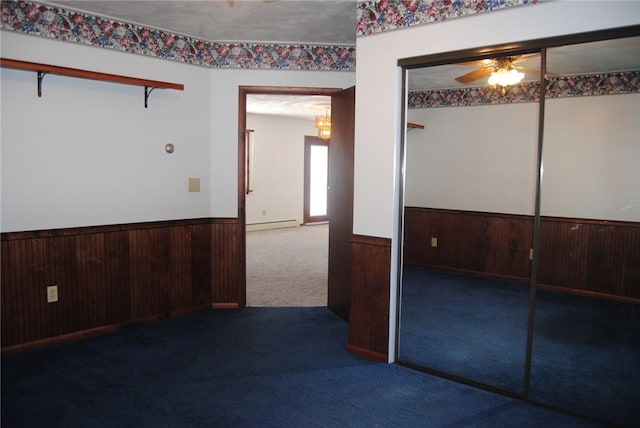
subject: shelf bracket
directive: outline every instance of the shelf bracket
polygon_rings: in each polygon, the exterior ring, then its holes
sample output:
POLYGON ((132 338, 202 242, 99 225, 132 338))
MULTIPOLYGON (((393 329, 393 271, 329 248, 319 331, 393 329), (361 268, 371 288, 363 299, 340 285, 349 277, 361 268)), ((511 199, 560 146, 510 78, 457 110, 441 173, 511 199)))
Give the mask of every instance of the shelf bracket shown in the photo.
POLYGON ((37 93, 38 97, 42 97, 42 81, 44 77, 44 76, 48 74, 48 72, 38 71, 37 74, 37 93))
POLYGON ((147 108, 148 106, 148 100, 149 96, 154 89, 156 89, 156 87, 145 86, 144 89, 144 107, 147 108))

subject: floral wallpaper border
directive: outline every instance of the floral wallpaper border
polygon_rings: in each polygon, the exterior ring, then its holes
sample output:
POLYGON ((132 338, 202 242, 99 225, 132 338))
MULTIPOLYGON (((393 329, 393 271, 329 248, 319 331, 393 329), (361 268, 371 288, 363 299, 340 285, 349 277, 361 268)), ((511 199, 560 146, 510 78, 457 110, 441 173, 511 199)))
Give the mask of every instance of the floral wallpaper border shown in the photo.
POLYGON ((234 43, 212 42, 175 34, 156 29, 36 3, 29 1, 3 1, 0 7, 1 18, 0 29, 82 44, 94 46, 181 62, 188 64, 215 68, 238 69, 265 69, 319 71, 355 71, 356 59, 354 46, 337 46, 298 44, 234 43))
POLYGON ((503 9, 511 7, 537 3, 543 0, 368 0, 359 2, 357 8, 357 36, 364 36, 416 25, 445 21, 450 19, 503 9))
MULTIPOLYGON (((426 91, 416 91, 408 93, 408 108, 415 108, 461 107, 515 103, 537 102, 540 97, 540 86, 538 82, 525 83, 507 88, 504 92, 499 88, 487 87, 426 91)), ((582 96, 595 96, 640 93, 640 70, 630 72, 569 76, 550 78, 546 91, 546 98, 560 98, 582 96)))

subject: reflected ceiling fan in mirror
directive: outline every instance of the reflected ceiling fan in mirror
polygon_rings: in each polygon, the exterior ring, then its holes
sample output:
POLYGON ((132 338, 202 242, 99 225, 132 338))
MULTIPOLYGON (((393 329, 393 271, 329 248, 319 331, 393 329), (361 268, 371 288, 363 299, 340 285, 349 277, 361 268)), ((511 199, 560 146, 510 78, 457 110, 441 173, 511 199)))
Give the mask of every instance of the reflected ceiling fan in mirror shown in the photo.
POLYGON ((498 85, 504 87, 519 83, 525 76, 525 71, 539 73, 539 70, 523 66, 517 64, 539 57, 539 53, 511 56, 507 56, 462 63, 464 65, 470 65, 480 67, 475 70, 455 78, 456 81, 465 84, 471 83, 481 78, 489 76, 488 83, 493 86, 498 85))

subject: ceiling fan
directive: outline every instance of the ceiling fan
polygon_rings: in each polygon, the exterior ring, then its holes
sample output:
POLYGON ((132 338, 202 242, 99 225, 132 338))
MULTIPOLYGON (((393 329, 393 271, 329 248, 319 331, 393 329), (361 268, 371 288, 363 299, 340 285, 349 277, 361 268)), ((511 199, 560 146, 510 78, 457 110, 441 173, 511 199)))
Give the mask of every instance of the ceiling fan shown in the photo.
POLYGON ((524 72, 528 71, 538 73, 539 70, 523 66, 519 66, 518 64, 540 56, 540 52, 531 54, 507 56, 462 63, 464 65, 468 65, 480 67, 475 70, 457 77, 454 80, 464 84, 468 84, 484 77, 490 76, 488 84, 506 86, 517 83, 524 78, 524 72))

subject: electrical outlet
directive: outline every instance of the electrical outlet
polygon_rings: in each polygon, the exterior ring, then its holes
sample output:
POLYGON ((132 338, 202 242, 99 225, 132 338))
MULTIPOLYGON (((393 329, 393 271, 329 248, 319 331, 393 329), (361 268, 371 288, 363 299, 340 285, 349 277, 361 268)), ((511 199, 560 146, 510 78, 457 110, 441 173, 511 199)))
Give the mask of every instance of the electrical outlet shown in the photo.
POLYGON ((432 237, 431 240, 431 247, 436 248, 438 245, 438 241, 437 237, 432 237))
POLYGON ((57 285, 47 286, 47 303, 51 303, 59 301, 58 300, 58 287, 57 285))
POLYGON ((533 260, 533 250, 534 249, 530 248, 529 256, 529 260, 533 260))

